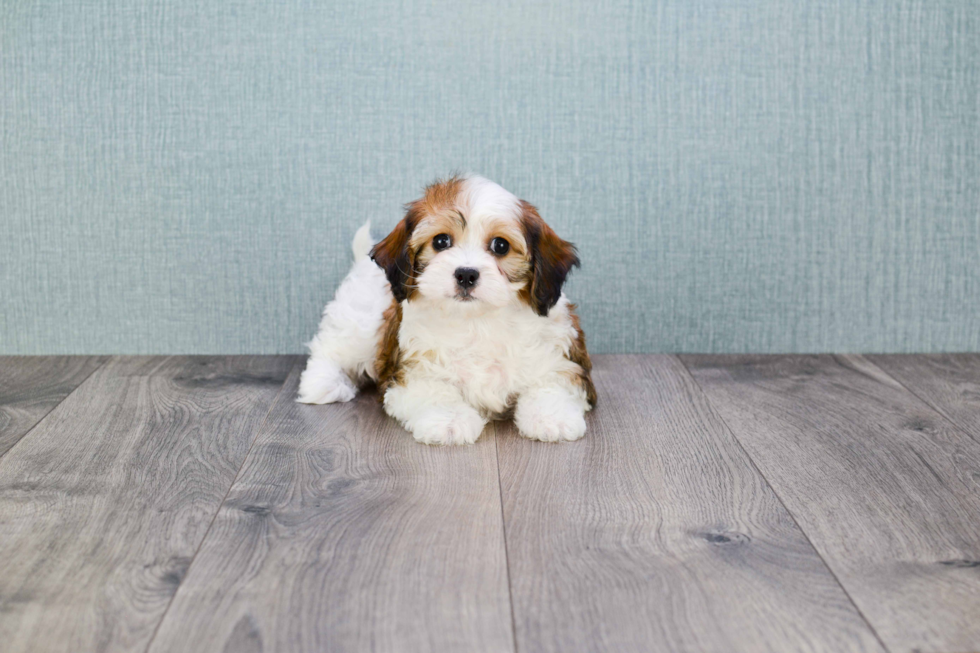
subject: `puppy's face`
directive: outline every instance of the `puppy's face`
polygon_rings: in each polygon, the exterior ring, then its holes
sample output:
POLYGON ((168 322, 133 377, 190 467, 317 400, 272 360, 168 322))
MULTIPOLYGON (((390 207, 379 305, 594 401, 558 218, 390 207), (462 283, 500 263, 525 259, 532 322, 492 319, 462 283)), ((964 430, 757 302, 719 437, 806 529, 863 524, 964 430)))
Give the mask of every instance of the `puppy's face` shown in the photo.
POLYGON ((498 185, 480 177, 450 178, 429 186, 423 197, 408 205, 406 216, 392 232, 372 250, 372 258, 385 270, 394 295, 398 301, 420 298, 445 303, 464 310, 477 310, 481 307, 499 307, 522 301, 544 316, 561 296, 561 287, 570 268, 579 263, 574 246, 558 237, 542 220, 533 206, 520 200, 498 185))

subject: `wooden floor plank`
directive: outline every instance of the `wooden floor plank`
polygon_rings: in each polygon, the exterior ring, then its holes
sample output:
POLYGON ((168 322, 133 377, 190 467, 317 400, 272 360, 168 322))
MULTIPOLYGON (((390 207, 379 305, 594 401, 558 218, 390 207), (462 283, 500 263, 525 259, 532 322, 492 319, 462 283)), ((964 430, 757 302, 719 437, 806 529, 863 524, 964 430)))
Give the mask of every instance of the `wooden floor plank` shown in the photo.
POLYGON ((713 404, 891 651, 977 651, 980 645, 980 445, 952 425, 865 358, 857 356, 683 356, 684 361, 713 404))
POLYGON ((108 357, 90 356, 0 356, 0 458, 71 392, 106 361, 108 357))
POLYGON ((281 395, 152 643, 150 651, 513 651, 512 636, 493 427, 489 427, 475 446, 442 448, 421 445, 384 414, 375 394, 363 394, 346 405, 311 406, 294 403, 299 371, 297 367, 281 395))
POLYGON ((518 651, 775 651, 883 651, 878 640, 780 502, 719 419, 679 361, 671 356, 596 356, 593 376, 601 399, 589 419, 590 430, 581 442, 548 445, 520 438, 511 425, 499 426, 498 447, 518 651))
POLYGON ((980 443, 980 353, 968 354, 874 355, 866 357, 900 382, 908 389, 980 443))
POLYGON ((0 640, 4 653, 20 651, 129 651, 144 650, 243 460, 249 446, 296 359, 291 357, 175 358, 115 358, 86 380, 18 445, 0 460, 0 640))

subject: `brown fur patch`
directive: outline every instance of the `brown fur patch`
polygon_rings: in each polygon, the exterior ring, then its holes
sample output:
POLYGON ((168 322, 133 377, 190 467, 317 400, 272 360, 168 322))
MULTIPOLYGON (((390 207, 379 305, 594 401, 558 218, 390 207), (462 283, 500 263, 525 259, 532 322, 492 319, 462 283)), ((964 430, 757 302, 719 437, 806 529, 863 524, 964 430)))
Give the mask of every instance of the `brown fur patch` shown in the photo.
POLYGON ((498 237, 507 241, 510 247, 507 253, 502 256, 494 255, 498 268, 510 282, 521 282, 528 283, 531 278, 531 258, 527 252, 528 248, 521 223, 508 218, 508 219, 491 220, 483 226, 485 246, 489 251, 492 240, 498 237))
POLYGON ((416 279, 421 275, 424 268, 437 253, 432 246, 433 238, 440 234, 448 234, 454 244, 458 242, 463 232, 463 220, 457 212, 444 212, 434 215, 426 215, 421 219, 412 236, 409 243, 409 248, 415 253, 416 279))
POLYGON ((397 301, 403 301, 413 294, 415 289, 415 257, 409 246, 409 240, 419 218, 411 205, 406 215, 387 236, 373 247, 370 253, 371 258, 384 270, 390 285, 392 293, 397 301))
POLYGON ((434 215, 446 210, 455 207, 457 197, 461 190, 464 179, 454 175, 444 180, 439 180, 429 185, 425 190, 422 198, 416 201, 425 214, 434 215))
POLYGON ((424 266, 428 259, 424 253, 427 241, 440 231, 430 233, 429 223, 433 217, 445 219, 447 225, 459 223, 465 225, 465 219, 453 208, 463 180, 457 177, 451 177, 431 184, 426 188, 423 197, 406 205, 406 214, 389 235, 375 245, 370 254, 371 258, 385 271, 393 294, 398 302, 412 298, 417 290, 416 280, 422 270, 416 266, 424 266), (427 223, 424 233, 414 233, 423 221, 427 223))
POLYGON ((521 200, 521 220, 530 253, 531 265, 531 280, 521 292, 521 298, 541 315, 546 316, 552 306, 556 304, 561 295, 561 289, 568 273, 572 267, 580 265, 575 246, 559 237, 541 218, 534 206, 521 200))
POLYGON ((380 394, 382 398, 385 390, 392 385, 400 385, 403 381, 403 371, 398 340, 398 336, 402 318, 402 310, 400 302, 395 299, 383 315, 382 336, 379 342, 375 366, 380 394))
POLYGON ((592 364, 586 346, 586 340, 584 332, 581 328, 579 318, 575 312, 576 307, 573 303, 568 305, 570 318, 577 335, 571 346, 568 356, 569 360, 579 365, 581 371, 574 381, 584 388, 590 408, 594 408, 597 402, 597 395, 591 377, 592 364))

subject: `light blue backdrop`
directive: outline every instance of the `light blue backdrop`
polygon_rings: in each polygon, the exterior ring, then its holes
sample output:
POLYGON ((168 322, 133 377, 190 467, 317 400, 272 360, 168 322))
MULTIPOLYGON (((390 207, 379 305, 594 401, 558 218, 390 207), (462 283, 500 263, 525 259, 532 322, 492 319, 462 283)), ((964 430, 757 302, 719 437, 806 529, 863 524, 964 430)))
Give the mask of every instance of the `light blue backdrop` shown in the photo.
POLYGON ((297 352, 314 332, 320 309, 348 267, 350 238, 369 216, 381 234, 426 182, 453 169, 482 172, 538 206, 547 220, 580 247, 584 265, 569 286, 595 351, 883 351, 980 350, 980 10, 974 0, 750 0, 419 2, 261 0, 125 2, 0 2, 0 294, 0 351, 8 353, 157 352, 297 352))

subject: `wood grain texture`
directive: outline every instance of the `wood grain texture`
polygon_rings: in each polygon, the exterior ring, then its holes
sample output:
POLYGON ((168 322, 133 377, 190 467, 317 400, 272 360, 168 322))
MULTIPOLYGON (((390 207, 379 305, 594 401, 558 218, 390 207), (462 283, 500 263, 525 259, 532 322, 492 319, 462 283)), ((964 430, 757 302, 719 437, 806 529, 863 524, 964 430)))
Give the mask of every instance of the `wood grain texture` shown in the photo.
POLYGON ((865 358, 856 356, 683 356, 685 362, 714 405, 862 611, 893 653, 908 651, 977 651, 980 645, 980 445, 952 425, 865 358))
POLYGON ((900 382, 909 390, 980 443, 980 353, 967 354, 874 355, 866 357, 900 382))
POLYGON ((513 651, 513 647, 493 429, 489 427, 475 446, 442 448, 421 445, 384 414, 375 394, 363 394, 346 405, 311 406, 294 403, 300 368, 296 368, 280 397, 153 641, 150 651, 513 651))
POLYGON ((26 356, 22 357, 0 357, 0 458, 71 392, 106 361, 108 357, 88 356, 26 356))
POLYGON ((715 414, 680 362, 669 356, 597 356, 593 376, 600 395, 599 407, 589 416, 590 431, 581 442, 550 446, 520 438, 511 426, 501 426, 497 440, 518 651, 774 651, 882 651, 880 643, 767 484, 715 414))
POLYGON ((127 651, 144 650, 238 470, 255 435, 296 359, 289 357, 115 358, 88 379, 0 461, 0 636, 4 653, 23 651, 127 651))

